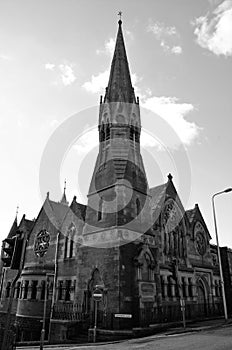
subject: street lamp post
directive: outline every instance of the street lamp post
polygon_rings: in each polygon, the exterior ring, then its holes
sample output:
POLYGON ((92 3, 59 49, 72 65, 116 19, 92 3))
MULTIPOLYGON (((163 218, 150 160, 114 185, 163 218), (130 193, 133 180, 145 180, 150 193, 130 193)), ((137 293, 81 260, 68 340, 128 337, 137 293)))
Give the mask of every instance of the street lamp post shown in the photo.
POLYGON ((228 319, 227 309, 225 293, 224 282, 222 267, 220 249, 218 235, 216 218, 216 214, 215 207, 214 198, 218 195, 225 193, 231 192, 232 190, 232 188, 227 188, 226 190, 215 193, 212 197, 212 202, 213 212, 215 231, 217 246, 218 258, 220 275, 222 292, 223 305, 224 311, 224 316, 226 322, 228 319))

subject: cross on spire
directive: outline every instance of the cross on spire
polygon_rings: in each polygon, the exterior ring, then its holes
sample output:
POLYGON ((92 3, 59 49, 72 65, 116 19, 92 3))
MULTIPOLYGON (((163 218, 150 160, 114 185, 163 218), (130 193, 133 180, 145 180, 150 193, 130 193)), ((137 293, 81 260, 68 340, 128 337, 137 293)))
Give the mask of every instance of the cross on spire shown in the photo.
POLYGON ((118 22, 120 24, 122 24, 122 19, 121 21, 122 17, 122 11, 119 11, 118 14, 119 18, 120 18, 118 22))

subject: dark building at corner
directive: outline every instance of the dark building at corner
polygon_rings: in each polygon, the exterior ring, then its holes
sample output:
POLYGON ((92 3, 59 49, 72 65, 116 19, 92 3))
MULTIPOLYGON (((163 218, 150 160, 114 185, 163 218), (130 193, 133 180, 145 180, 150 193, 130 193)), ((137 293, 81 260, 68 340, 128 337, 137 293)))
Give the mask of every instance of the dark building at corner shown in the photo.
MULTIPOLYGON (((104 330, 132 330, 137 327, 146 327, 150 325, 181 320, 182 316, 180 305, 184 305, 186 318, 193 319, 219 315, 222 313, 222 303, 219 271, 214 247, 210 245, 211 237, 198 205, 189 211, 183 207, 170 174, 165 183, 149 189, 140 149, 141 124, 139 100, 135 95, 131 79, 122 30, 122 21, 119 25, 108 85, 99 107, 99 152, 89 188, 87 205, 78 204, 75 196, 69 206, 64 192, 61 202, 53 202, 48 195, 36 219, 32 222, 24 217, 19 224, 15 221, 9 234, 3 242, 0 276, 0 321, 3 329, 9 309, 16 329, 18 341, 29 340, 39 340, 45 300, 47 294, 46 321, 46 337, 51 342, 60 342, 86 336, 88 331, 93 325, 95 307, 93 293, 97 286, 102 296, 98 304, 98 328, 104 330)), ((225 276, 228 299, 231 295, 231 252, 227 249, 221 248, 222 258, 225 267, 225 276)))

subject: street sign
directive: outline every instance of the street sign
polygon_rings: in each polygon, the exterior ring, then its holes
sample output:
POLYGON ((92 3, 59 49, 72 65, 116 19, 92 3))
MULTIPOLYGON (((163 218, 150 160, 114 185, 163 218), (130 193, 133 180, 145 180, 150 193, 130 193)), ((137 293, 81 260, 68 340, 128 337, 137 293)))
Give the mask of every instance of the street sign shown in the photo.
POLYGON ((94 300, 96 301, 100 301, 102 299, 103 295, 101 290, 96 288, 93 292, 93 296, 92 294, 94 300))
POLYGON ((132 315, 130 314, 115 314, 115 317, 118 318, 132 318, 132 315))

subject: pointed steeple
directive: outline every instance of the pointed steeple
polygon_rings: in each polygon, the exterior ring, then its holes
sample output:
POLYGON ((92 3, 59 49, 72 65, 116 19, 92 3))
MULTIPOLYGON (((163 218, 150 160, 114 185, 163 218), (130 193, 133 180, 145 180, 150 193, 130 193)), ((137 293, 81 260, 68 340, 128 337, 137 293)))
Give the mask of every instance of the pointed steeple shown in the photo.
POLYGON ((122 102, 131 103, 136 102, 134 91, 131 80, 129 66, 127 58, 122 29, 122 23, 121 18, 118 22, 119 25, 118 30, 114 54, 111 66, 110 76, 109 78, 108 87, 106 88, 106 92, 104 102, 122 102))
POLYGON ((65 178, 64 185, 64 189, 61 201, 59 202, 64 205, 69 205, 69 202, 67 201, 66 194, 66 180, 65 178))
POLYGON ((17 217, 18 213, 18 209, 19 209, 17 205, 16 214, 14 221, 7 237, 8 238, 10 238, 14 236, 15 235, 18 228, 17 217))

